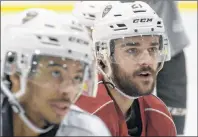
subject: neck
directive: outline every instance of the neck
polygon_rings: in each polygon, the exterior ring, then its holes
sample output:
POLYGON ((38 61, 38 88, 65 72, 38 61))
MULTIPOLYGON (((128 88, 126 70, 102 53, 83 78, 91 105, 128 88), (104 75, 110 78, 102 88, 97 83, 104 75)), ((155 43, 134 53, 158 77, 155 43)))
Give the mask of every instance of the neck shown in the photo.
POLYGON ((127 112, 131 106, 134 100, 132 99, 130 99, 124 96, 120 93, 114 89, 110 87, 109 87, 111 95, 112 95, 119 107, 125 116, 127 112))
MULTIPOLYGON (((14 129, 14 136, 37 136, 40 134, 38 133, 37 133, 33 131, 29 128, 19 116, 18 114, 14 113, 13 113, 14 129)), ((36 126, 40 128, 44 127, 45 123, 43 120, 42 121, 40 115, 33 110, 30 109, 35 107, 32 106, 31 108, 31 105, 27 103, 25 103, 24 107, 23 107, 26 113, 26 115, 31 122, 36 126)), ((31 102, 30 100, 29 102, 31 102)))

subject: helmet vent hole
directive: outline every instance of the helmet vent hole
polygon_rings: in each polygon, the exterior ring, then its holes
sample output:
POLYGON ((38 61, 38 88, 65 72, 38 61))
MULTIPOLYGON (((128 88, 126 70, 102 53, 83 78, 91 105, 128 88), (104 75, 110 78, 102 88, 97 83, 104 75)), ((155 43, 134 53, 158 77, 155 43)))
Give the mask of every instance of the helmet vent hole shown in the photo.
POLYGON ((135 13, 146 12, 146 10, 138 10, 136 11, 132 11, 135 13))
POLYGON ((76 30, 80 32, 83 32, 83 30, 79 28, 75 27, 69 27, 73 30, 76 30))
POLYGON ((58 42, 58 39, 57 38, 49 37, 49 40, 54 42, 58 42))
POLYGON ((121 14, 117 14, 113 16, 116 16, 114 17, 123 16, 121 14))
POLYGON ((95 15, 91 14, 88 15, 92 18, 95 18, 95 15))
POLYGON ((124 24, 117 24, 118 27, 126 27, 126 25, 124 24))
POLYGON ((41 39, 41 36, 37 36, 38 39, 41 39))
POLYGON ((68 53, 72 53, 72 50, 68 50, 68 53))

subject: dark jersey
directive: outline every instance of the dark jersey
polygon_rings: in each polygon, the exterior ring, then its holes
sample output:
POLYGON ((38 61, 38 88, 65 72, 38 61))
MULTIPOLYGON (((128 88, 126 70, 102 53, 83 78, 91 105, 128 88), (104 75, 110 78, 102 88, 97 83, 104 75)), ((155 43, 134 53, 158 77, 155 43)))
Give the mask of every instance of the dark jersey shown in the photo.
MULTIPOLYGON (((170 114, 166 106, 160 99, 153 95, 149 95, 147 96, 141 97, 135 100, 134 103, 129 111, 133 111, 132 114, 133 116, 127 121, 117 104, 114 100, 109 94, 106 87, 105 86, 102 81, 101 81, 98 87, 98 93, 96 97, 97 98, 90 98, 82 96, 81 97, 76 104, 83 109, 91 113, 96 115, 101 118, 110 130, 112 135, 115 136, 127 136, 129 135, 134 136, 138 135, 145 136, 176 136, 176 129, 174 123, 170 114)), ((102 80, 102 77, 98 79, 102 80)))

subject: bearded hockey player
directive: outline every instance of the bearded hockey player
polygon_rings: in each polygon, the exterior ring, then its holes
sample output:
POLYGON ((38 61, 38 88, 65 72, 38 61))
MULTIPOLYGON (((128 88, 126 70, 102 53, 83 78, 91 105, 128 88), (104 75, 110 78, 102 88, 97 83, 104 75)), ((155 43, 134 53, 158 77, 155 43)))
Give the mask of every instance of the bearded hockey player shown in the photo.
POLYGON ((111 131, 112 135, 128 136, 126 135, 135 136, 176 136, 176 131, 174 123, 170 114, 166 106, 162 101, 152 94, 155 85, 158 72, 162 69, 164 62, 170 60, 170 50, 168 40, 166 37, 163 22, 149 5, 143 2, 137 2, 130 3, 114 3, 107 5, 105 9, 101 12, 101 16, 95 23, 93 29, 92 37, 96 45, 97 53, 97 57, 100 61, 100 71, 103 75, 99 76, 99 80, 97 99, 97 101, 87 97, 81 96, 77 103, 80 107, 98 116, 107 124, 111 131), (110 104, 114 104, 116 109, 117 115, 109 108, 110 104), (83 101, 89 99, 89 104, 92 104, 92 107, 81 103, 83 101), (97 105, 99 101, 101 104, 97 105))

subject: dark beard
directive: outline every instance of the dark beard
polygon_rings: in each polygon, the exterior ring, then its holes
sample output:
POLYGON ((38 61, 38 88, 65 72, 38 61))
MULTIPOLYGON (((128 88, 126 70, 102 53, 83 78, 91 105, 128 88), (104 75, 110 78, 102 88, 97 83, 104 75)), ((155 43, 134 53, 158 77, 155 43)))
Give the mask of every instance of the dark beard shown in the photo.
MULTIPOLYGON (((132 77, 139 75, 137 74, 143 71, 150 71, 154 78, 155 79, 156 74, 150 67, 143 67, 139 70, 133 73, 135 74, 132 75, 128 75, 121 70, 118 64, 113 63, 111 64, 112 70, 112 79, 115 84, 116 84, 117 88, 119 88, 122 92, 131 97, 137 97, 141 96, 150 95, 153 91, 155 84, 155 80, 154 81, 152 84, 151 89, 150 89, 147 91, 143 93, 140 90, 135 83, 130 80, 132 76, 134 76, 132 77)), ((149 84, 145 82, 144 84, 149 84)))

